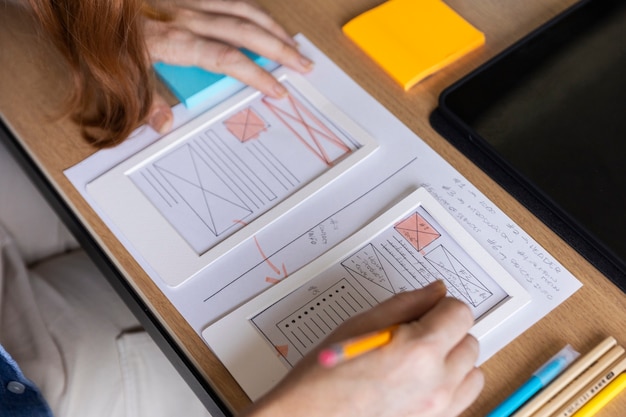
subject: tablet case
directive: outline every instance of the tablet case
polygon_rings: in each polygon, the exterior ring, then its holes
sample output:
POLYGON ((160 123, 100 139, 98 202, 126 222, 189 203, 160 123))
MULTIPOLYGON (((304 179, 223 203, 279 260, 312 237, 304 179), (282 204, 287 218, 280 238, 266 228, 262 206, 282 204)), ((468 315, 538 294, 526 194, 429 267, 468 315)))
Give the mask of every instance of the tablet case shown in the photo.
MULTIPOLYGON (((504 161, 499 160, 489 153, 472 138, 470 133, 459 127, 453 115, 447 115, 440 105, 430 116, 430 122, 433 128, 506 190, 592 264, 625 293, 626 291, 626 271, 623 263, 616 259, 581 227, 575 224, 563 214, 563 210, 558 207, 537 188, 529 183, 504 161)), ((554 25, 570 14, 592 1, 588 0, 574 5, 558 16, 543 25, 463 78, 453 85, 459 86, 466 80, 470 80, 473 74, 479 74, 486 66, 495 65, 501 61, 502 57, 518 48, 523 49, 527 42, 532 42, 541 33, 554 25)), ((442 102, 445 95, 453 86, 444 90, 439 98, 442 102)))

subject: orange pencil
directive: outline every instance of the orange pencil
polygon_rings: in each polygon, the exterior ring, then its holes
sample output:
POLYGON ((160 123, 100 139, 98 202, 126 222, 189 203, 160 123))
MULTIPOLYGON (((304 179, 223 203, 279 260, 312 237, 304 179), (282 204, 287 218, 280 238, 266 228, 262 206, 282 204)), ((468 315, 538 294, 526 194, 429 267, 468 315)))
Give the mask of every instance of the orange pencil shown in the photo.
POLYGON ((341 343, 334 344, 319 353, 318 360, 321 365, 327 367, 332 367, 339 363, 353 358, 389 343, 391 339, 393 331, 399 326, 395 325, 384 329, 361 336, 350 339, 341 343))

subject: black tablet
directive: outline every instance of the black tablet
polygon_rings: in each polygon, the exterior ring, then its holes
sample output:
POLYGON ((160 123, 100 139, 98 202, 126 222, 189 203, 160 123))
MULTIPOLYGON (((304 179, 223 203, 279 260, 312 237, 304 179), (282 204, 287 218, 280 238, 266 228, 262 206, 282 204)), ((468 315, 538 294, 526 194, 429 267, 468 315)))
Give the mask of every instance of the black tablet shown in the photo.
POLYGON ((435 128, 522 201, 545 222, 624 290, 626 286, 626 0, 590 0, 578 3, 551 21, 536 30, 443 92, 436 113, 431 119, 435 128), (445 123, 451 124, 455 129, 446 128, 445 123))

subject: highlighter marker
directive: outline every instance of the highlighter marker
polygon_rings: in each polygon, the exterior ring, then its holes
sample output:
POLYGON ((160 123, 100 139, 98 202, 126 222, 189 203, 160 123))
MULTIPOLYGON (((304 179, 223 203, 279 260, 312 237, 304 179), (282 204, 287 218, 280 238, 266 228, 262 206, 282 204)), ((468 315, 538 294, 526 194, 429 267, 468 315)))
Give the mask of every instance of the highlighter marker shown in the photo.
POLYGON ((579 355, 569 344, 536 371, 533 374, 530 379, 526 382, 485 417, 507 417, 511 415, 542 389, 546 386, 567 368, 579 355))

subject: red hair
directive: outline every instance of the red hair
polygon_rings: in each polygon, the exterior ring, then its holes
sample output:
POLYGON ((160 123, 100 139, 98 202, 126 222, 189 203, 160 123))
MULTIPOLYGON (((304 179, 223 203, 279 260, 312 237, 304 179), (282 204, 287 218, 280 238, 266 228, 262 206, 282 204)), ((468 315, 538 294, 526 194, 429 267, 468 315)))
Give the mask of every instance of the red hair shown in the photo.
POLYGON ((70 67, 73 87, 67 99, 67 111, 73 113, 75 121, 81 125, 83 135, 87 141, 97 147, 107 147, 119 144, 141 123, 146 121, 152 102, 155 83, 148 52, 145 42, 141 19, 146 18, 165 20, 165 15, 154 8, 146 5, 142 0, 28 0, 36 18, 67 61, 70 67))

